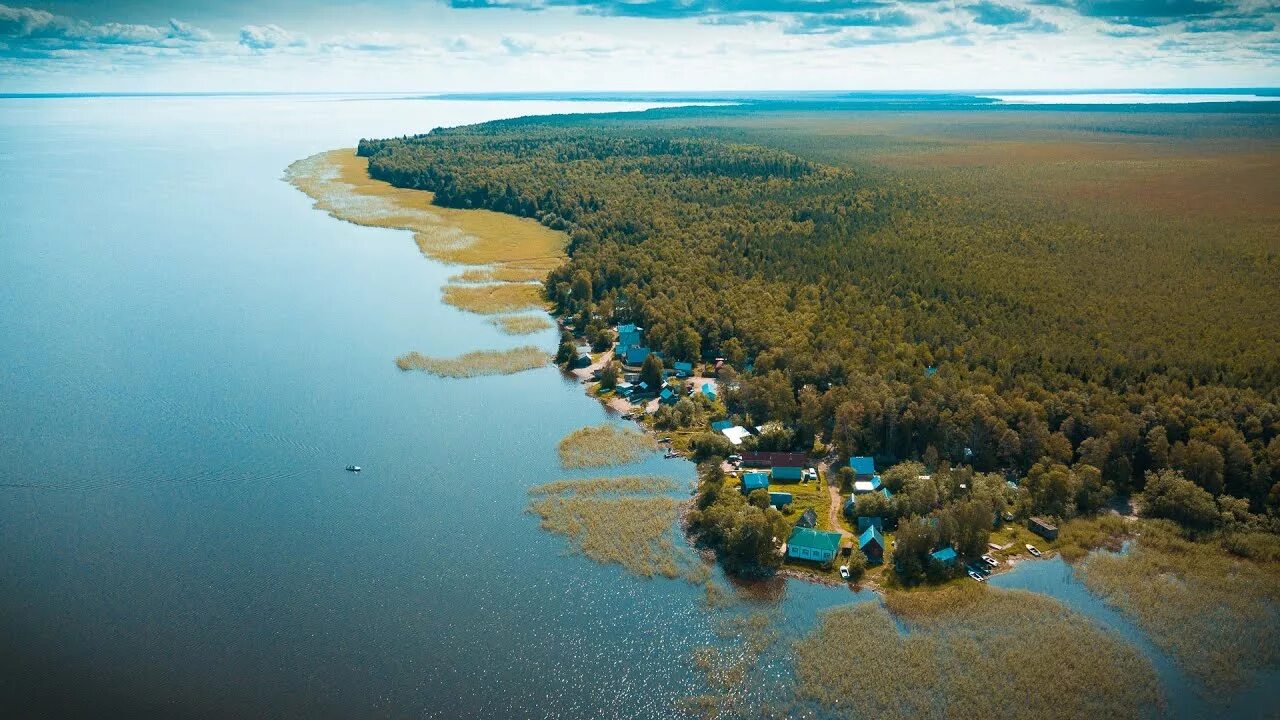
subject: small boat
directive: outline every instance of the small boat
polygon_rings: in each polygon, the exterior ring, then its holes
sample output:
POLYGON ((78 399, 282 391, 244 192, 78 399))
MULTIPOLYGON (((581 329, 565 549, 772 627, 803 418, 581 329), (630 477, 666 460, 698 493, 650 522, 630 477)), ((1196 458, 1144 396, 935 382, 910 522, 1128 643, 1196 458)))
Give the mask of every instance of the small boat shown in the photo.
POLYGON ((999 566, 999 561, 990 555, 983 555, 980 559, 988 565, 993 568, 999 566))
POLYGON ((1025 546, 1027 550, 1032 556, 1037 557, 1041 557, 1042 553, 1034 545, 1026 544, 1025 546))
POLYGON ((984 577, 980 574, 973 570, 969 570, 967 575, 977 582, 983 582, 985 581, 984 577))
POLYGON ((348 465, 346 468, 347 471, 356 473, 361 472, 361 467, 356 465, 348 465))

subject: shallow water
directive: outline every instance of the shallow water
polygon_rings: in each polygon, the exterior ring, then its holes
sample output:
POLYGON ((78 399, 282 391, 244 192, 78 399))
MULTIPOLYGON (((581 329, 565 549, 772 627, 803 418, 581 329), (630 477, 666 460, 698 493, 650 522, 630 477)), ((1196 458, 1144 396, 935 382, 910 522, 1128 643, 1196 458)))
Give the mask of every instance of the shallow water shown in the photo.
MULTIPOLYGON (((459 268, 423 260, 407 233, 346 225, 312 209, 310 200, 279 179, 290 161, 369 136, 389 136, 500 117, 547 112, 639 109, 626 103, 498 102, 317 97, 177 98, 0 99, 0 564, 0 706, 42 715, 180 714, 185 716, 670 717, 678 699, 705 691, 688 651, 716 639, 702 589, 677 580, 643 580, 567 553, 564 540, 540 531, 525 510, 528 486, 599 471, 561 471, 555 443, 570 430, 604 421, 607 414, 553 368, 464 381, 397 371, 393 358, 409 350, 444 356, 534 342, 554 351, 555 330, 518 338, 440 302, 440 288, 459 268), (343 471, 349 462, 366 468, 358 477, 343 471)), ((753 690, 761 702, 787 698, 786 641, 810 630, 820 609, 876 596, 779 579, 727 612, 775 612, 785 641, 766 657, 753 690)), ((1079 608, 1099 605, 1043 563, 1024 565, 995 584, 1030 584, 1079 608)), ((690 483, 692 465, 655 456, 618 473, 661 473, 690 483)))

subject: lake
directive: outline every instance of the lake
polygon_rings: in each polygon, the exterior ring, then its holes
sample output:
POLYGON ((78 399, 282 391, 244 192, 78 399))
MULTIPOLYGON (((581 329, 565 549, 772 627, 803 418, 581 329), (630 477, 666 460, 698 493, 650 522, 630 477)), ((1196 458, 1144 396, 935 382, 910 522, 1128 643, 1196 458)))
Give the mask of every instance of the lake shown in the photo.
MULTIPOLYGON (((570 430, 607 419, 605 411, 553 368, 463 382, 398 371, 392 360, 409 349, 440 356, 528 343, 440 302, 440 287, 456 269, 423 259, 405 232, 356 227, 313 210, 309 199, 280 179, 286 165, 299 158, 358 141, 516 115, 642 109, 638 103, 457 101, 372 96, 257 96, 0 99, 0 508, 0 705, 34 716, 178 715, 188 717, 671 717, 679 699, 706 691, 689 649, 718 640, 700 588, 681 580, 643 580, 576 556, 525 512, 528 486, 575 475, 559 469, 555 443, 570 430)), ((779 581, 780 593, 745 606, 772 611, 787 638, 807 632, 821 608, 875 597, 813 584, 779 581)), ((1000 584, 1033 584, 1145 642, 1141 634, 1061 578, 1043 582, 1019 568, 1000 584)), ((758 701, 787 698, 785 657, 766 661, 758 701)), ((622 471, 666 474, 687 488, 694 468, 656 457, 622 471)), ((549 329, 532 340, 553 351, 557 335, 549 329)), ((1165 667, 1161 678, 1176 686, 1182 677, 1165 667)))

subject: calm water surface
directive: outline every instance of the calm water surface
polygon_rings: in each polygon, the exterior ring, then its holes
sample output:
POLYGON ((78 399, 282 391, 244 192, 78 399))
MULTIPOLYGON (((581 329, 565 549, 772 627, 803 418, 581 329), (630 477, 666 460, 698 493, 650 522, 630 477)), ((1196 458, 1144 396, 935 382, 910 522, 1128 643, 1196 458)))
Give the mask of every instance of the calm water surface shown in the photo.
MULTIPOLYGON (((681 581, 645 581, 572 555, 523 511, 528 486, 561 477, 554 445, 566 431, 605 419, 604 411, 551 368, 464 382, 398 372, 391 360, 407 350, 447 354, 526 343, 439 302, 440 286, 456 269, 423 260, 406 233, 358 227, 332 220, 279 178, 290 161, 369 136, 389 136, 513 115, 642 108, 624 103, 482 102, 326 97, 254 98, 99 98, 0 100, 0 667, 0 707, 20 716, 119 715, 326 717, 671 717, 677 700, 705 690, 688 657, 691 647, 715 641, 713 614, 702 608, 702 590, 681 581), (366 467, 359 477, 342 471, 353 461, 366 467)), ((875 597, 811 584, 779 582, 780 591, 744 609, 768 609, 787 638, 807 632, 821 608, 875 597)), ((1044 563, 997 581, 1050 593, 1118 630, 1155 654, 1142 634, 1081 590, 1066 568, 1044 563)), ((757 700, 786 699, 790 665, 777 650, 761 666, 757 700)), ((626 471, 656 472, 691 482, 691 465, 654 458, 626 471)), ((1161 678, 1178 693, 1185 680, 1160 657, 1161 678)), ((556 334, 549 330, 533 339, 552 350, 556 334)))

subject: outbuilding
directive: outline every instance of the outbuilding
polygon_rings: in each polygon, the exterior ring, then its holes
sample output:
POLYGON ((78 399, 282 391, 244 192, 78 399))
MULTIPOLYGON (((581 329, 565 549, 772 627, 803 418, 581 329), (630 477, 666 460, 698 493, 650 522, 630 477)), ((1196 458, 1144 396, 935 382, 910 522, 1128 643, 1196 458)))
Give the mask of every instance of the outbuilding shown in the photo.
POLYGON ((796 521, 796 526, 808 528, 815 528, 817 521, 817 514, 813 508, 807 508, 802 514, 800 518, 796 521))
POLYGON ((744 494, 748 494, 754 490, 759 489, 768 489, 769 485, 769 477, 767 473, 759 472, 748 472, 743 474, 741 482, 741 490, 744 494))
POLYGON ((936 561, 945 565, 954 565, 959 557, 952 546, 947 546, 931 553, 931 558, 936 561))
POLYGON ((1028 528, 1033 532, 1047 540, 1052 541, 1058 537, 1058 528, 1044 519, 1039 517, 1031 517, 1028 522, 1028 528))

